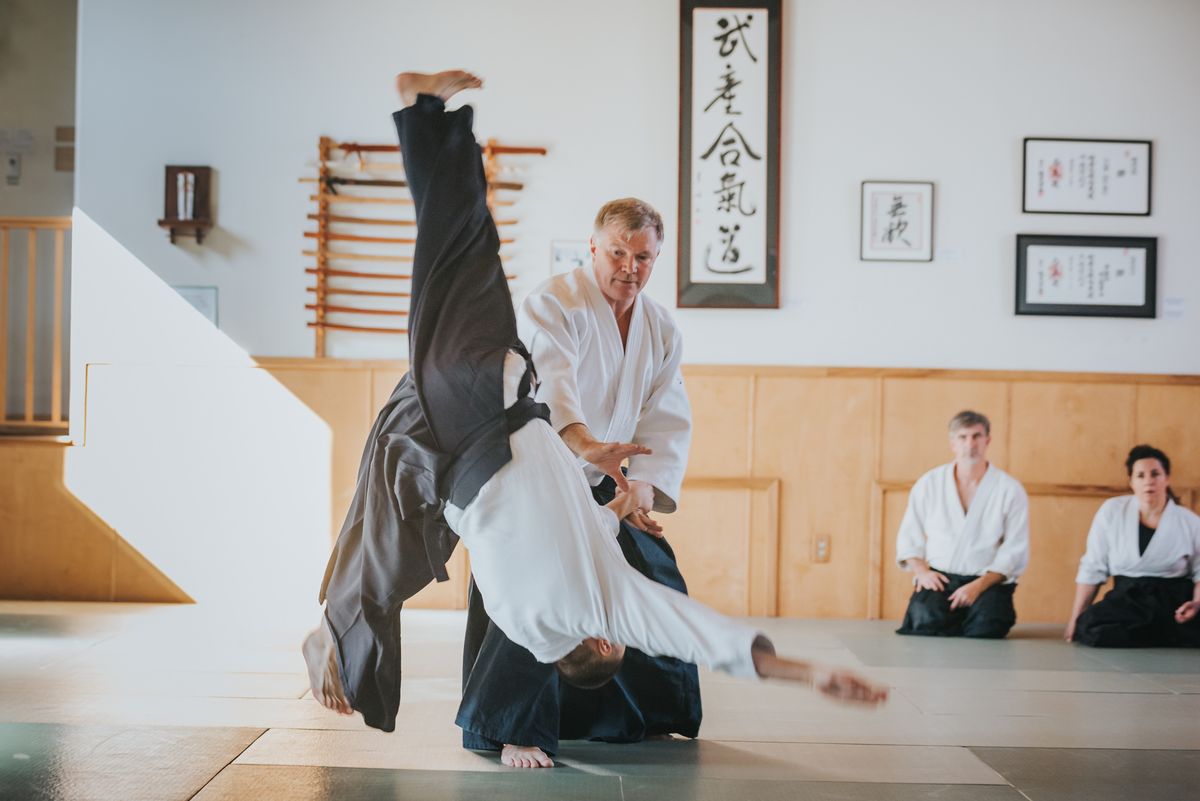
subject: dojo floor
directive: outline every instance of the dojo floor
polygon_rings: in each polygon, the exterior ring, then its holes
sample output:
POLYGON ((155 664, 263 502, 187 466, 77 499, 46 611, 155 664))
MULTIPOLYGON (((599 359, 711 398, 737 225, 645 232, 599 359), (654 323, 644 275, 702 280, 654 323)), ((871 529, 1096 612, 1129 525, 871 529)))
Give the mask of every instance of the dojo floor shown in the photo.
POLYGON ((251 631, 196 607, 0 602, 0 799, 226 800, 405 799, 758 799, 1017 800, 1200 799, 1200 651, 1093 651, 1063 644, 1055 627, 1019 625, 1007 642, 964 642, 897 637, 890 622, 761 620, 781 652, 857 667, 894 690, 882 710, 866 711, 836 705, 802 689, 776 684, 749 684, 702 672, 705 714, 701 740, 630 745, 567 744, 554 770, 516 771, 500 767, 497 757, 462 751, 453 719, 457 702, 462 613, 405 612, 405 696, 396 733, 385 735, 321 709, 308 696, 296 631, 251 631))

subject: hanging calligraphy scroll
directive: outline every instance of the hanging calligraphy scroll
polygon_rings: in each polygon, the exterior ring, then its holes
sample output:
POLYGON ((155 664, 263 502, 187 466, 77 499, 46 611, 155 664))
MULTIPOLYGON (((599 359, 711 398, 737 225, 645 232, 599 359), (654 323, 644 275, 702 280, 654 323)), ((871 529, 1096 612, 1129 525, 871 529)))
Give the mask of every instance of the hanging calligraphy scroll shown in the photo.
POLYGON ((779 207, 781 0, 681 0, 680 228, 677 302, 680 307, 779 308, 779 207))

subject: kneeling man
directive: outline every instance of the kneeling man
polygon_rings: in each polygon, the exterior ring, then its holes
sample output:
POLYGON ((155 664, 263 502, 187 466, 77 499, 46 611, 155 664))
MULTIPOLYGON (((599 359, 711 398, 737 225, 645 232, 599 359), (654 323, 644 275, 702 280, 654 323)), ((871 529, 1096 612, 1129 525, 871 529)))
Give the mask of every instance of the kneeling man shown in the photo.
POLYGON ((925 473, 913 486, 897 538, 897 562, 913 574, 914 589, 899 634, 1003 638, 1015 623, 1014 595, 1016 582, 1028 563, 1028 498, 1020 482, 985 459, 990 441, 990 422, 983 414, 963 410, 949 422, 949 439, 955 460, 925 473))

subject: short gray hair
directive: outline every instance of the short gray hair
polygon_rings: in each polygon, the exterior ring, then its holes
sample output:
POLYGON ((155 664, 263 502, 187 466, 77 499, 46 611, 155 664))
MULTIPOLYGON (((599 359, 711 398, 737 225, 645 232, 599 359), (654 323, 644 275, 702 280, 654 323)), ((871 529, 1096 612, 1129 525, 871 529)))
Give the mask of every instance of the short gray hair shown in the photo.
POLYGON ((653 228, 661 245, 664 234, 664 228, 661 215, 649 204, 639 199, 630 197, 610 201, 602 206, 595 219, 594 231, 598 232, 611 224, 615 224, 622 233, 639 231, 646 228, 653 228))
POLYGON ((984 414, 970 410, 962 410, 949 420, 948 430, 952 433, 960 429, 972 427, 979 425, 983 426, 986 435, 990 436, 990 421, 984 414))

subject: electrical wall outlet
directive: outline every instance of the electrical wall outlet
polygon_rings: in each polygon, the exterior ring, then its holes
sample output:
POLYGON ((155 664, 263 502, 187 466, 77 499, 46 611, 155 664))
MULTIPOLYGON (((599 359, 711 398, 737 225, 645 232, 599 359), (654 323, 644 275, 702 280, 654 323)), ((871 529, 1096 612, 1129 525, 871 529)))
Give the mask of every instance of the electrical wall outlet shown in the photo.
POLYGON ((830 556, 831 544, 829 535, 820 535, 814 542, 814 548, 813 561, 821 563, 830 562, 830 556))
POLYGON ((6 183, 9 185, 18 185, 20 181, 21 171, 21 155, 13 152, 5 155, 5 171, 6 183))

